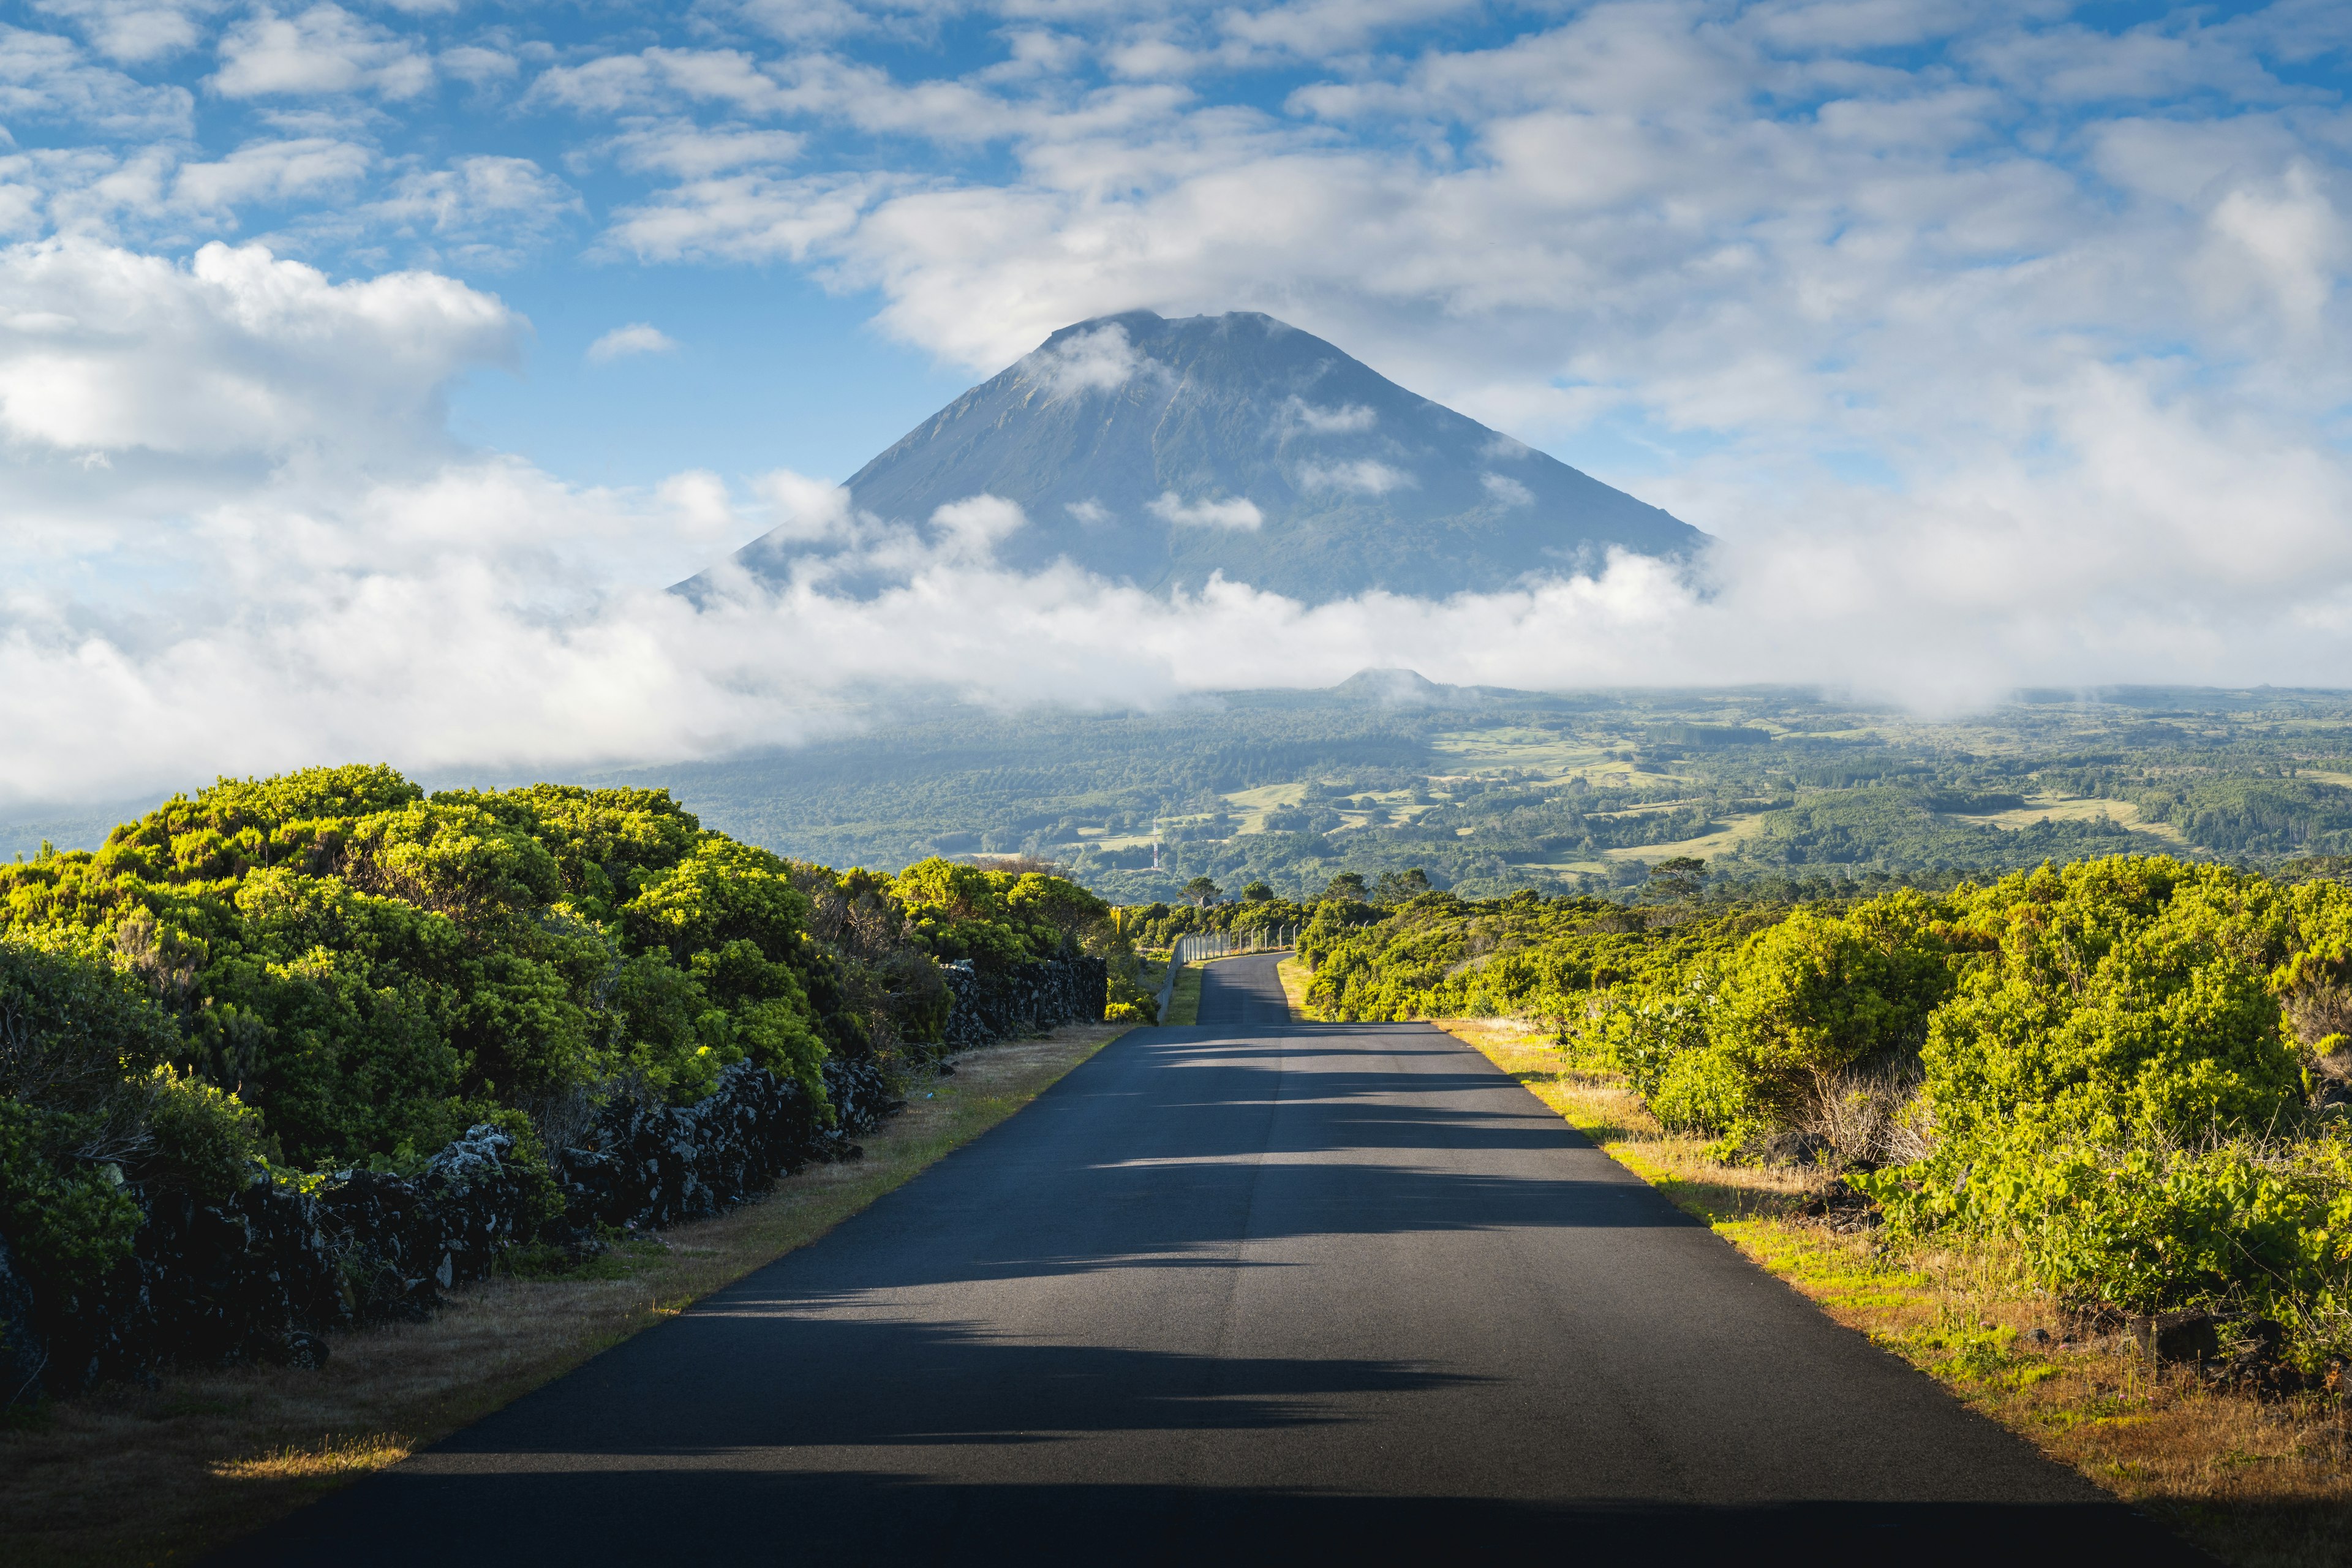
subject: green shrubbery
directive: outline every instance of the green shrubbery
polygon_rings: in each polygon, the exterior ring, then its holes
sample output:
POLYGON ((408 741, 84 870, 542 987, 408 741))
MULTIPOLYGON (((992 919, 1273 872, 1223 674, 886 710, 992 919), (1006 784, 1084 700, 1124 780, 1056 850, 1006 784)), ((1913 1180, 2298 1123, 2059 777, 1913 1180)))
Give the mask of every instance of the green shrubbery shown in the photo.
POLYGON ((2140 1310, 2237 1302, 2291 1322, 2307 1355, 2352 1346, 2352 1139, 2324 1080, 2340 1077, 2352 1009, 2352 891, 2332 881, 2289 882, 2163 858, 2120 857, 2028 872, 1937 896, 1906 890, 1849 903, 1791 908, 1685 902, 1638 910, 1531 896, 1471 902, 1429 894, 1374 921, 1327 904, 1309 931, 1318 970, 1309 1002, 1323 1016, 1433 1016, 1508 1013, 1543 1020, 1580 1050, 1622 1070, 1664 1124, 1709 1136, 1721 1158, 1812 1156, 1842 1168, 1898 1226, 2011 1237, 2050 1286, 2078 1303, 2140 1310))
POLYGON ((133 1189, 172 1188, 217 1202, 265 1164, 285 1175, 361 1165, 411 1173, 468 1125, 489 1121, 516 1138, 525 1173, 554 1199, 540 1132, 570 1136, 615 1095, 681 1105, 707 1095, 726 1066, 747 1059, 803 1085, 822 1111, 829 1055, 895 1059, 934 1048, 952 1005, 937 960, 971 959, 982 969, 1120 943, 1102 901, 1063 879, 925 862, 895 879, 790 861, 702 828, 663 791, 558 786, 426 795, 387 767, 341 767, 215 784, 114 829, 101 848, 0 865, 0 1234, 47 1300, 71 1299, 125 1256, 142 1219, 133 1189))
POLYGON ((174 1068, 170 1060, 181 1042, 170 1018, 131 976, 89 953, 58 942, 0 940, 0 1235, 8 1237, 28 1276, 53 1282, 68 1298, 88 1292, 129 1251, 142 1216, 128 1188, 132 1182, 161 1179, 209 1197, 226 1192, 261 1148, 257 1116, 232 1097, 174 1068))

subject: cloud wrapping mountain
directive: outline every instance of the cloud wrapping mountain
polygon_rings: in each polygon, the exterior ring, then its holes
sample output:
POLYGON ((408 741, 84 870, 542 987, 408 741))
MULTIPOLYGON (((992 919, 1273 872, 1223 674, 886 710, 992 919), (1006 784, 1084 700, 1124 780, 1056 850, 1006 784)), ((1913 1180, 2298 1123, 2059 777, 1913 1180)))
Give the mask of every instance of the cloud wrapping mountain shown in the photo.
MULTIPOLYGON (((0 26, 0 800, 103 794, 344 755, 536 768, 783 742, 835 722, 856 691, 918 679, 997 702, 1163 700, 1227 683, 1332 680, 1371 664, 1409 664, 1449 682, 1823 680, 1933 704, 1979 701, 2017 682, 2352 682, 2352 10, 2315 0, 2210 10, 1843 0, 1545 5, 823 0, 533 8, 227 0, 31 0, 0 26), (1442 576, 1312 604, 1192 572, 1281 545, 1314 510, 1450 508, 1514 537, 1556 515, 1513 441, 1433 465, 1388 403, 1313 385, 1250 411, 1254 476, 1156 468, 1129 489, 854 497, 832 481, 940 398, 920 363, 991 374, 1061 323, 1141 305, 1169 316, 1260 309, 1357 351, 1403 384, 1656 501, 1717 536, 1700 584, 1651 555, 1602 553, 1541 584, 1431 597, 1442 576), (824 571, 691 605, 660 587, 774 530, 824 571), (1159 562, 1070 557, 1054 542, 1158 540, 1159 562), (675 352, 590 358, 600 336, 657 331, 675 352), (540 416, 486 435, 484 384, 540 416), (829 409, 881 410, 843 441, 829 409), (653 426, 631 468, 606 448, 653 426)), ((1097 326, 1037 364, 1034 392, 1074 409, 1164 395, 1146 344, 1097 326)))

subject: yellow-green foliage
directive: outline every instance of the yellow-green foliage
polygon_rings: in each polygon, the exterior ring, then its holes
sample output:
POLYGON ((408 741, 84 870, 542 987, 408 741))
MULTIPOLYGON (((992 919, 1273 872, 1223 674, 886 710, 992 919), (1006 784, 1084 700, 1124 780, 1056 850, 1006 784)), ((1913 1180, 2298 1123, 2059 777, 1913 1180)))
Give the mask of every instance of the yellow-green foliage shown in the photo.
POLYGON ((1517 1014, 1546 1018, 1622 1071, 1663 1122, 1741 1145, 1760 1133, 1819 1122, 1858 1070, 1916 1095, 1898 1118, 1916 1159, 1873 1173, 1860 1152, 1852 1176, 1909 1227, 1957 1226, 2015 1237, 2041 1279, 2073 1300, 2137 1308, 2242 1300, 2297 1324, 2304 1349, 2342 1340, 2352 1300, 2352 1130, 2306 1105, 2317 1056, 2346 1046, 2345 1033, 2299 1038, 2294 1019, 2334 1032, 2352 1012, 2352 890, 2328 880, 2288 886, 2249 872, 2155 857, 2118 857, 2023 872, 1936 896, 1905 891, 1841 907, 1771 910, 1685 903, 1643 912, 1533 896, 1470 903, 1433 894, 1371 921, 1317 921, 1314 1005, 1327 1017, 1517 1014))
POLYGON ((1582 1017, 1589 995, 1614 988, 1675 987, 1685 965, 1783 917, 1785 910, 1633 910, 1595 898, 1547 898, 1527 891, 1499 899, 1474 900, 1442 892, 1424 893, 1385 911, 1367 902, 1334 898, 1318 904, 1300 944, 1300 954, 1317 967, 1307 1003, 1313 1016, 1335 1020, 1513 1015, 1559 1018, 1582 1017))
POLYGON ((932 858, 908 867, 891 884, 891 892, 904 907, 918 937, 941 960, 1006 963, 1048 959, 1077 949, 1080 935, 1109 920, 1111 906, 1072 881, 1042 874, 991 870, 932 858))
POLYGON ((103 955, 137 978, 176 1025, 170 1061, 258 1113, 291 1163, 415 1158, 499 1106, 617 1081, 678 1100, 706 1093, 721 1067, 748 1056, 822 1092, 817 1072, 832 1037, 859 1037, 824 1005, 840 988, 835 961, 806 941, 807 902, 777 857, 703 830, 663 792, 537 786, 509 792, 456 792, 431 798, 386 767, 346 767, 216 784, 116 829, 100 849, 0 867, 0 905, 9 933, 103 955))

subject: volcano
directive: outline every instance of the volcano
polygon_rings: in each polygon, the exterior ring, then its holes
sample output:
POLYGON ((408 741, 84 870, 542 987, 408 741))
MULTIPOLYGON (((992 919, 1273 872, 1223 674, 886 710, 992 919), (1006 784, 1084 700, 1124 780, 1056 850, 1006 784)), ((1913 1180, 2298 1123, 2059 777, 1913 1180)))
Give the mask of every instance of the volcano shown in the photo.
MULTIPOLYGON (((1377 590, 1423 598, 1505 589, 1543 577, 1600 570, 1611 551, 1686 559, 1709 537, 1665 512, 1387 379, 1328 342, 1258 312, 1172 319, 1137 310, 1066 326, 1010 368, 964 394, 865 466, 845 483, 849 507, 836 515, 796 518, 736 552, 734 565, 772 584, 797 575, 840 592, 879 591, 928 547, 982 548, 1002 566, 1031 572, 1062 562, 1150 590, 1199 589, 1215 574, 1315 605, 1377 590)), ((678 586, 698 600, 715 585, 709 573, 678 586)))

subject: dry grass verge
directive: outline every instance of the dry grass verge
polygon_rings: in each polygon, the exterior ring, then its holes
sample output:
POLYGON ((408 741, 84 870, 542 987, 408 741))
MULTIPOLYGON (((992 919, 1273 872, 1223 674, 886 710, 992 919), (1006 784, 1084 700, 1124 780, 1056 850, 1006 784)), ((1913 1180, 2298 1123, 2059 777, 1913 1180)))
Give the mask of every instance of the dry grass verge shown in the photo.
POLYGON ((173 1563, 196 1556, 357 1476, 395 1462, 827 1230, 1013 1113, 1124 1031, 1125 1026, 1073 1026, 1035 1040, 1007 1043, 957 1058, 954 1075, 918 1085, 907 1111, 866 1141, 863 1161, 813 1168, 778 1184, 769 1196, 719 1218, 646 1237, 580 1275, 554 1279, 497 1279, 461 1291, 433 1320, 335 1336, 329 1365, 316 1372, 251 1368, 176 1373, 156 1388, 115 1387, 47 1407, 35 1423, 0 1433, 0 1559, 13 1565, 173 1563))
POLYGON ((2222 1560, 2252 1568, 2317 1568, 2352 1562, 2352 1444, 2336 1407, 2315 1395, 2274 1403, 2212 1386, 2185 1368, 2152 1368, 2122 1343, 2093 1337, 2065 1320, 2009 1251, 1996 1245, 1889 1244, 1868 1231, 1844 1232, 1803 1212, 1827 1184, 1812 1173, 1722 1166, 1703 1157, 1700 1140, 1664 1133, 1612 1074, 1578 1069, 1549 1041, 1508 1021, 1472 1020, 1440 1024, 1484 1053, 1607 1152, 1839 1321, 1935 1376, 1966 1404, 2028 1437, 2047 1454, 2168 1522, 2222 1560))
POLYGON ((1281 959, 1277 968, 1277 973, 1294 1018, 1306 1018, 1307 994, 1313 976, 1313 968, 1302 959, 1294 955, 1281 959))

